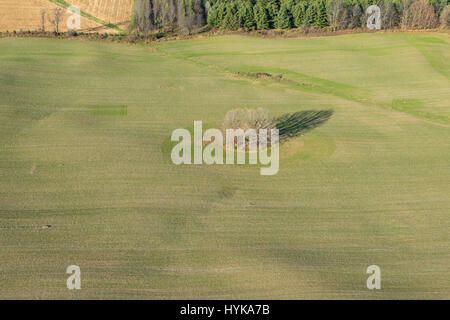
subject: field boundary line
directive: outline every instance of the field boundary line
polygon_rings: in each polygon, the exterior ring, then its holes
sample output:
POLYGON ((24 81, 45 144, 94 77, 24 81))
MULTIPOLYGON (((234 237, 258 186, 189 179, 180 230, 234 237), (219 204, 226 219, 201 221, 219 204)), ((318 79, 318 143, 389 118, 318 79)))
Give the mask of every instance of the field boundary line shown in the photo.
MULTIPOLYGON (((116 24, 109 23, 94 16, 80 9, 80 15, 90 20, 100 24, 111 29, 113 29, 119 32, 124 32, 123 30, 119 28, 116 24)), ((48 1, 66 9, 70 7, 72 5, 63 0, 48 0, 48 1)))

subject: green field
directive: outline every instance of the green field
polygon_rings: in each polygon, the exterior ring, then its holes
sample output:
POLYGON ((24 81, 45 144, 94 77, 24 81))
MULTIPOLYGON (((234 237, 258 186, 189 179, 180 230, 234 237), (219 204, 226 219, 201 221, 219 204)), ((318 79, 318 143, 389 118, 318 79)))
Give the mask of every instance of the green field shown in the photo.
POLYGON ((175 299, 281 299, 383 299, 450 298, 450 36, 444 33, 390 34, 378 33, 304 39, 269 39, 241 36, 225 36, 136 46, 77 40, 3 38, 0 42, 0 299, 60 299, 175 299), (191 127, 196 119, 217 127, 230 109, 263 107, 274 116, 293 111, 333 109, 335 113, 326 124, 281 147, 280 172, 274 176, 261 176, 256 166, 174 166, 166 143, 174 129, 191 127), (81 267, 82 290, 66 289, 66 267, 73 264, 81 267), (366 289, 367 266, 379 265, 382 273, 382 290, 366 289), (274 77, 254 78, 257 72, 270 73, 274 77))

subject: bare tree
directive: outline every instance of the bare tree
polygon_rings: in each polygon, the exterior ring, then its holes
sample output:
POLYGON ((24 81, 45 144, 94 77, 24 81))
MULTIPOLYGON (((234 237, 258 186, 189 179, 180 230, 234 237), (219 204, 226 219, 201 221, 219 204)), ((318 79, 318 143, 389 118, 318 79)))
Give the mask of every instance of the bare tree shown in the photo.
POLYGON ((415 0, 399 0, 398 7, 400 15, 403 15, 404 13, 414 1, 415 0))
POLYGON ((40 15, 41 13, 41 31, 44 32, 45 32, 45 20, 46 12, 45 10, 41 10, 40 15))
POLYGON ((142 0, 135 0, 133 10, 132 17, 131 26, 134 30, 138 30, 140 28, 140 24, 142 20, 142 10, 141 8, 143 4, 142 5, 142 0))
POLYGON ((149 32, 153 29, 154 25, 153 5, 153 1, 145 1, 143 5, 144 7, 142 8, 143 12, 142 23, 142 30, 145 36, 147 36, 149 32))
POLYGON ((195 30, 200 28, 204 23, 204 12, 201 0, 180 0, 179 10, 180 10, 178 19, 180 29, 186 29, 190 33, 195 30))
POLYGON ((202 0, 192 0, 194 1, 194 5, 195 23, 195 28, 199 28, 203 25, 205 24, 205 14, 204 9, 202 4, 202 0))
POLYGON ((187 28, 187 13, 185 0, 180 0, 178 4, 178 11, 177 9, 178 15, 177 19, 178 25, 178 27, 182 30, 186 30, 187 28))
POLYGON ((178 9, 177 0, 171 0, 169 3, 169 21, 170 19, 171 23, 176 24, 177 22, 178 13, 178 9))
POLYGON ((144 36, 148 36, 149 32, 157 29, 164 31, 168 29, 173 29, 178 28, 185 31, 190 32, 201 27, 205 22, 204 9, 203 11, 202 0, 135 0, 135 3, 131 27, 131 31, 135 33, 143 33, 144 36))
POLYGON ((403 14, 401 20, 401 27, 404 29, 429 29, 437 27, 437 18, 433 6, 426 0, 421 0, 413 3, 406 9, 403 14))
POLYGON ((348 13, 342 2, 342 0, 334 0, 329 4, 328 15, 328 21, 330 25, 330 27, 334 30, 345 29, 347 26, 347 17, 348 13))
POLYGON ((55 8, 53 12, 53 19, 49 18, 49 22, 54 26, 54 29, 55 33, 59 33, 59 25, 61 21, 63 15, 63 11, 62 9, 58 7, 59 8, 55 8))
POLYGON ((362 25, 362 20, 364 16, 363 12, 360 7, 359 4, 356 4, 352 6, 349 13, 349 28, 353 29, 356 28, 360 28, 362 25))
MULTIPOLYGON (((228 111, 223 121, 222 126, 222 131, 225 136, 228 129, 241 129, 245 131, 251 129, 255 130, 258 137, 259 135, 259 129, 267 129, 268 132, 275 127, 273 120, 268 111, 259 107, 258 109, 236 109, 228 111)), ((248 136, 244 139, 248 142, 250 141, 248 136)), ((270 133, 268 136, 268 141, 270 141, 270 133)), ((238 142, 235 140, 235 144, 238 142)))
POLYGON ((382 9, 381 8, 382 14, 381 18, 382 20, 382 28, 385 29, 392 29, 399 25, 399 21, 400 19, 397 11, 392 1, 390 0, 385 0, 382 9))
POLYGON ((450 26, 450 6, 448 5, 441 11, 440 18, 440 24, 441 28, 449 28, 450 26))

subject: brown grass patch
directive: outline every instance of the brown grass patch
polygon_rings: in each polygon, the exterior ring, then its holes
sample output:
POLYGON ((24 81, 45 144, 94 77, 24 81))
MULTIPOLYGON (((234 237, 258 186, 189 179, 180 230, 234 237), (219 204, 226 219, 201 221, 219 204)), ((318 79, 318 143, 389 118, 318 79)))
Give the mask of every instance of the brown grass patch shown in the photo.
POLYGON ((304 141, 303 141, 299 138, 292 138, 294 139, 290 139, 281 145, 280 152, 280 158, 284 159, 292 157, 300 151, 304 145, 304 141))

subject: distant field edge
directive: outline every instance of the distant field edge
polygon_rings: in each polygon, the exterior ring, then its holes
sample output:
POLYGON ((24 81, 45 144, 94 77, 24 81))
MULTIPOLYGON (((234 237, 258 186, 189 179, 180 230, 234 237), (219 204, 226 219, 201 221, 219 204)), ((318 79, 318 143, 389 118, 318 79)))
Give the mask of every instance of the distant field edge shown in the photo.
MULTIPOLYGON (((104 26, 115 30, 123 33, 124 31, 116 25, 102 20, 82 10, 80 10, 80 12, 81 16, 98 23, 104 26)), ((63 0, 48 0, 48 1, 67 9, 72 5, 63 0)))

